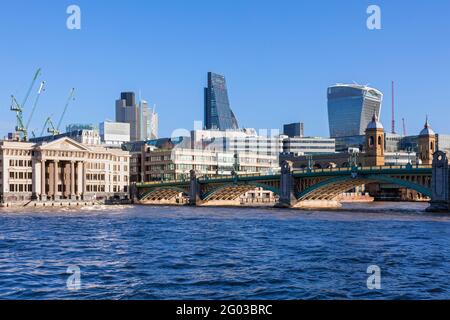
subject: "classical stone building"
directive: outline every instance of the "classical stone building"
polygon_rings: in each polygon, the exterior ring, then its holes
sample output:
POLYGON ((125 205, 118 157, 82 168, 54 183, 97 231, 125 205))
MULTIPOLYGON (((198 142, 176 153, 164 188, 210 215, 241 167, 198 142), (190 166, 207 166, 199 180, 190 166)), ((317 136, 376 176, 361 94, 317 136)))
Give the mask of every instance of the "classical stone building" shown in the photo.
POLYGON ((106 148, 99 145, 87 145, 81 144, 67 137, 56 140, 48 143, 44 142, 37 143, 12 141, 0 141, 0 204, 6 204, 25 203, 31 201, 41 202, 58 201, 102 201, 116 199, 127 199, 129 194, 129 168, 130 156, 127 151, 106 148))

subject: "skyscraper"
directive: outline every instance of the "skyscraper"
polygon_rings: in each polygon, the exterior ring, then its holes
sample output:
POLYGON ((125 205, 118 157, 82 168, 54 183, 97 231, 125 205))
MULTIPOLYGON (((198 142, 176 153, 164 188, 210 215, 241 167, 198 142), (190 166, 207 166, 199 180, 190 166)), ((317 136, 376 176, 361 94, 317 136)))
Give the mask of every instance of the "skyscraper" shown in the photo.
POLYGON ((205 129, 231 130, 238 129, 238 124, 235 116, 230 107, 225 77, 221 75, 210 72, 208 72, 208 86, 204 90, 204 121, 205 129))
POLYGON ((304 124, 302 123, 293 123, 289 124, 286 124, 284 125, 283 134, 288 136, 291 137, 303 137, 304 135, 304 124))
POLYGON ((379 118, 380 116, 383 94, 376 89, 365 86, 353 84, 338 84, 328 88, 328 109, 330 136, 332 138, 364 135, 367 127, 371 121, 374 114, 379 118))
POLYGON ((130 141, 141 141, 141 113, 135 101, 135 92, 122 92, 120 99, 116 101, 116 122, 129 123, 130 125, 130 141))
POLYGON ((144 100, 140 100, 139 104, 139 108, 141 116, 141 140, 153 140, 158 138, 158 115, 156 112, 156 107, 149 107, 148 102, 144 100))

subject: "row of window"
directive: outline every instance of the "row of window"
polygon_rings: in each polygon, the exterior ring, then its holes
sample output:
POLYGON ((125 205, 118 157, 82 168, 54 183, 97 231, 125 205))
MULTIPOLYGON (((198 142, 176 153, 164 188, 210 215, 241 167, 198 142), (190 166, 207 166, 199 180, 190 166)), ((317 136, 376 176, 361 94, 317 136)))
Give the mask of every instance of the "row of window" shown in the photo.
POLYGON ((10 184, 9 187, 9 191, 12 192, 32 192, 32 184, 10 184))
POLYGON ((9 166, 12 167, 32 167, 32 161, 30 160, 18 160, 10 159, 9 162, 9 166))
MULTIPOLYGON (((86 191, 89 192, 105 192, 106 188, 105 185, 87 185, 86 187, 86 191)), ((116 193, 117 192, 124 192, 124 193, 128 192, 128 186, 125 186, 122 188, 119 186, 114 185, 112 188, 112 192, 116 193)))
POLYGON ((9 176, 10 179, 18 179, 20 180, 27 179, 31 180, 32 178, 32 172, 20 172, 10 171, 9 176))

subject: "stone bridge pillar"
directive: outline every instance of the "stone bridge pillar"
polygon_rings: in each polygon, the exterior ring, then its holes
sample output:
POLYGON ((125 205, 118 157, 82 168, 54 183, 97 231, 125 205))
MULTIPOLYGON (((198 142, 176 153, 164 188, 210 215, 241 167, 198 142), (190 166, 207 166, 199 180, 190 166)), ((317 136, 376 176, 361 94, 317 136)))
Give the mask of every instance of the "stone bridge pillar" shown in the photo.
POLYGON ((134 203, 139 203, 139 199, 138 190, 135 182, 133 182, 130 186, 130 198, 133 204, 134 203))
POLYGON ((288 208, 293 207, 297 202, 295 194, 295 190, 293 172, 293 163, 290 161, 284 161, 281 166, 280 197, 279 204, 278 202, 277 207, 288 208))
POLYGON ((196 206, 194 205, 199 205, 201 202, 201 196, 200 198, 201 192, 200 185, 198 181, 197 171, 191 169, 190 173, 190 177, 189 198, 189 205, 196 206))
POLYGON ((426 211, 433 212, 445 212, 449 211, 450 207, 449 186, 449 161, 445 152, 438 151, 433 155, 432 170, 432 197, 430 202, 430 206, 426 211))

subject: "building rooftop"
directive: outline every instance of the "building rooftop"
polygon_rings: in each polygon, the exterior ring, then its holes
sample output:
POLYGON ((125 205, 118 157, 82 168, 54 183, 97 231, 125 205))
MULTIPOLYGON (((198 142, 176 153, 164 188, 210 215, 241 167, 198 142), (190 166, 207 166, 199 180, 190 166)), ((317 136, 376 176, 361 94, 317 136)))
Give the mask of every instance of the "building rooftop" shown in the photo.
POLYGON ((424 126, 424 128, 420 133, 420 134, 418 135, 423 136, 435 135, 435 132, 434 132, 429 124, 428 119, 428 117, 427 116, 426 122, 424 126))

